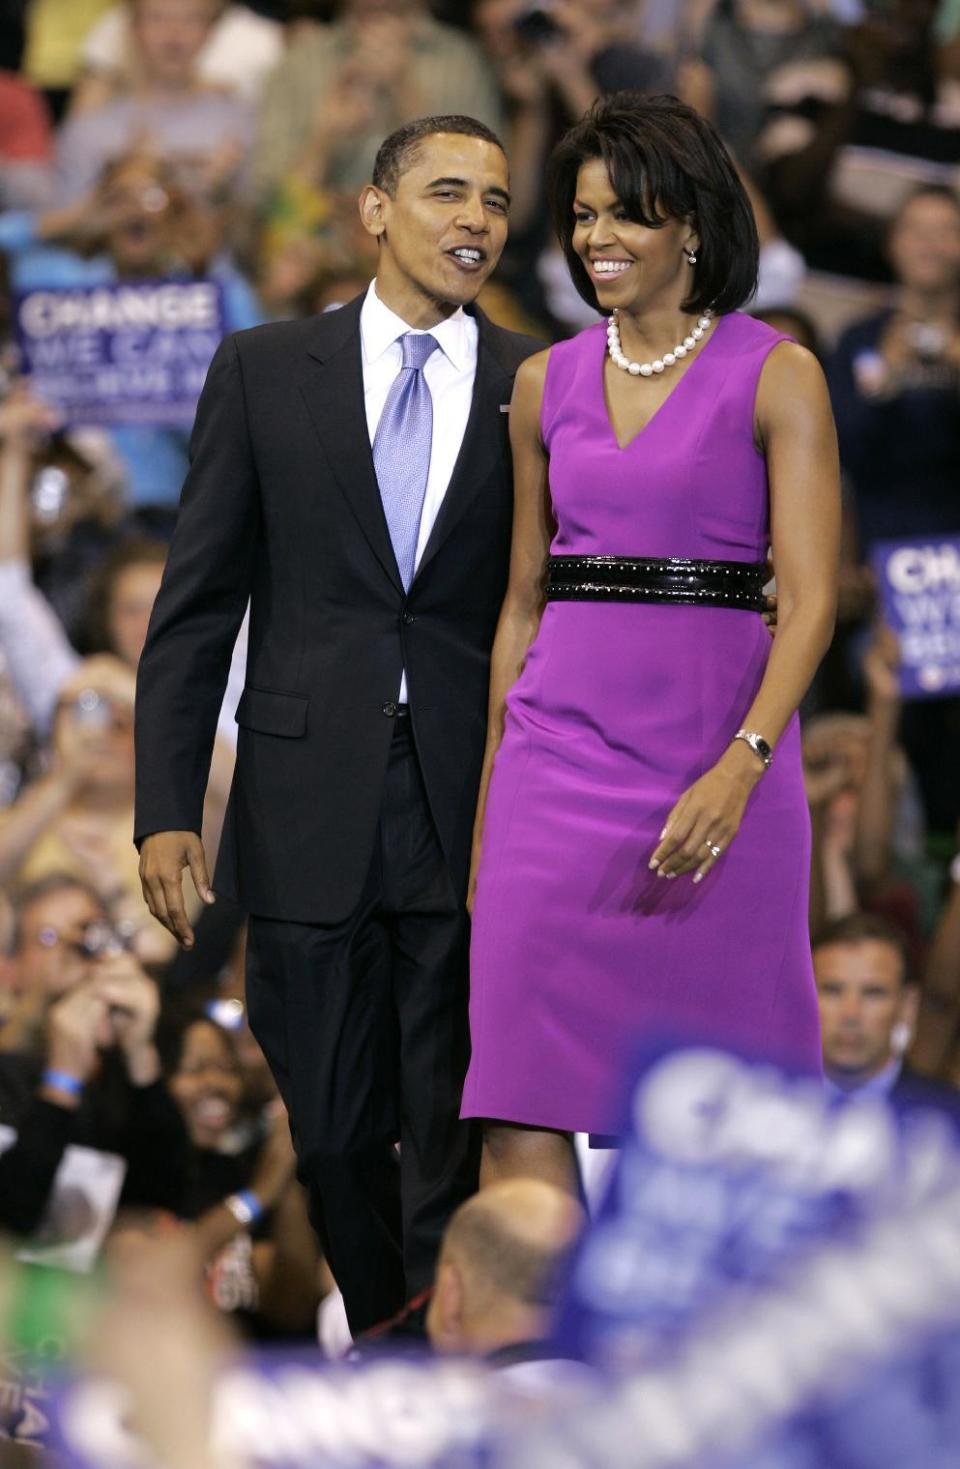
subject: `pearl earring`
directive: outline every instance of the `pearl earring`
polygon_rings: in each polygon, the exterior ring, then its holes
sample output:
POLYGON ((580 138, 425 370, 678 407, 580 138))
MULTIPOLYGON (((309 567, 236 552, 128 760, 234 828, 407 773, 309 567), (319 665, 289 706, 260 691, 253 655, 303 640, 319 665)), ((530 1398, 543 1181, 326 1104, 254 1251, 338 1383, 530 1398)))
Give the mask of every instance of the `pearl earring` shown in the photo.
POLYGON ((693 251, 688 251, 686 254, 687 261, 692 266, 697 263, 697 254, 693 251))

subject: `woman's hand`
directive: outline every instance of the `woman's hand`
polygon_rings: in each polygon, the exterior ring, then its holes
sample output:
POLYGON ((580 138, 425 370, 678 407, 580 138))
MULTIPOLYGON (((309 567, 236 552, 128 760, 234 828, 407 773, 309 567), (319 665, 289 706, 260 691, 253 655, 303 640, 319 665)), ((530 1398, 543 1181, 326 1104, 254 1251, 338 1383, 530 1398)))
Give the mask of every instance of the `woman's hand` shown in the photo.
POLYGON ((749 795, 764 772, 762 760, 742 741, 735 741, 716 764, 684 792, 671 811, 649 865, 660 877, 671 878, 695 871, 694 882, 700 882, 722 856, 737 833, 749 795))

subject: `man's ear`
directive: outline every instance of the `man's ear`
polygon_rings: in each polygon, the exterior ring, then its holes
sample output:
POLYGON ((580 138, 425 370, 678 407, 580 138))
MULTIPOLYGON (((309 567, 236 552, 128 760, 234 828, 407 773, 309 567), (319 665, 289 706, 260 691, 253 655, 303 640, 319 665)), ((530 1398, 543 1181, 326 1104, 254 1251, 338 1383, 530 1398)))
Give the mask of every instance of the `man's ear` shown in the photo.
POLYGON ((389 205, 389 196, 382 190, 372 184, 368 184, 363 189, 359 197, 359 210, 362 223, 367 232, 379 240, 386 232, 386 216, 389 205))

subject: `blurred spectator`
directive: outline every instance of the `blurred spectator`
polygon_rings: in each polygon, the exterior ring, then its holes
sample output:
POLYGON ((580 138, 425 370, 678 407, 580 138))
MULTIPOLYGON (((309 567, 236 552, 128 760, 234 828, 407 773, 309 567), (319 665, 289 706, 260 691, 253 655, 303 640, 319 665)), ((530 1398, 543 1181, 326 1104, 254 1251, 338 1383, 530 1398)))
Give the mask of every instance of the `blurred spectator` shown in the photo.
POLYGON ((896 1099, 932 1094, 936 1084, 918 1075, 905 1060, 916 1024, 920 992, 910 973, 908 948, 904 937, 894 925, 874 915, 857 914, 828 925, 814 941, 814 965, 819 998, 826 1083, 831 1094, 884 1096, 896 1099))
POLYGON ((922 998, 912 1059, 923 1074, 947 1078, 955 1087, 960 1087, 960 953, 960 826, 954 842, 958 849, 950 864, 948 893, 931 945, 925 969, 922 998))
MULTIPOLYGON (((196 56, 196 77, 204 85, 256 103, 266 77, 282 58, 284 47, 283 28, 242 4, 232 4, 225 0, 209 0, 210 22, 196 56)), ((73 115, 137 88, 137 51, 130 5, 114 4, 86 36, 81 51, 82 75, 72 98, 71 111, 73 115)), ((183 34, 195 21, 196 7, 182 6, 170 15, 170 35, 183 34)))
POLYGON ((22 58, 22 69, 27 79, 44 92, 57 120, 62 116, 77 77, 80 46, 90 28, 110 5, 113 0, 7 0, 4 10, 24 13, 26 24, 26 45, 22 58))
POLYGON ((899 211, 890 229, 888 251, 899 290, 893 307, 856 324, 845 332, 829 365, 831 394, 837 423, 843 466, 853 485, 862 548, 866 551, 875 539, 960 532, 960 416, 956 407, 960 380, 960 199, 944 187, 924 187, 915 192, 899 211))
POLYGON ((45 207, 50 201, 52 190, 52 137, 49 118, 42 98, 25 80, 10 72, 0 70, 0 209, 35 209, 45 207))
POLYGON ((49 1008, 57 998, 76 987, 88 975, 90 960, 84 949, 84 935, 91 926, 105 922, 109 915, 103 900, 94 888, 67 873, 52 872, 38 882, 20 890, 13 913, 10 986, 15 1004, 0 1033, 0 1050, 36 1050, 43 1042, 43 1030, 49 1008))
POLYGON ((849 94, 851 84, 840 31, 834 20, 803 0, 718 0, 707 20, 696 57, 685 66, 681 79, 681 95, 712 120, 743 166, 760 179, 772 159, 808 146, 818 126, 849 94))
POLYGON ((62 206, 85 199, 107 165, 134 150, 155 152, 175 172, 179 182, 203 197, 235 185, 252 140, 252 113, 248 103, 203 84, 197 71, 199 54, 211 33, 215 15, 213 0, 131 0, 130 34, 135 54, 129 91, 68 119, 60 130, 57 154, 58 201, 62 206))
MULTIPOLYGON (((67 208, 43 214, 9 213, 0 217, 0 249, 8 254, 12 286, 19 291, 105 284, 124 279, 180 278, 205 275, 221 285, 228 331, 256 325, 262 318, 254 292, 231 258, 225 236, 231 218, 226 208, 183 193, 167 165, 149 154, 134 152, 109 164, 91 196, 67 208)), ((166 506, 171 523, 187 466, 188 430, 135 424, 116 427, 110 436, 126 472, 128 499, 135 506, 166 506)))
POLYGON ((890 270, 883 253, 884 234, 891 219, 918 183, 956 184, 960 145, 960 107, 955 83, 946 79, 935 52, 932 29, 935 0, 891 0, 890 6, 868 6, 856 25, 847 29, 844 44, 853 82, 845 99, 823 112, 817 127, 806 142, 801 139, 765 160, 764 185, 785 232, 804 252, 811 267, 885 281, 890 270))
POLYGON ((26 890, 18 907, 18 921, 28 925, 17 941, 17 952, 28 951, 18 969, 19 1007, 0 1035, 0 1122, 16 1130, 16 1143, 0 1156, 0 1227, 25 1235, 38 1227, 66 1146, 74 1142, 119 1155, 127 1164, 122 1196, 125 1201, 169 1209, 176 1207, 184 1186, 187 1140, 177 1109, 163 1083, 153 1034, 160 1003, 156 986, 99 911, 93 895, 74 887, 71 903, 69 882, 51 877, 44 886, 26 890), (29 961, 30 941, 51 951, 49 959, 29 961), (35 1017, 36 1030, 32 1041, 24 1031, 22 1015, 35 1017), (20 1043, 6 1047, 11 1027, 20 1043))
MULTIPOLYGON (((960 535, 960 421, 960 200, 948 190, 930 185, 917 191, 902 207, 890 228, 889 255, 900 287, 893 307, 854 325, 842 337, 828 369, 843 466, 851 486, 862 558, 867 558, 874 541, 960 535)), ((904 713, 901 735, 920 782, 929 823, 937 831, 951 830, 960 816, 960 700, 944 699, 912 704, 904 713)))
POLYGON ((559 1298, 569 1258, 584 1221, 581 1209, 568 1193, 542 1181, 520 1178, 490 1186, 460 1206, 448 1224, 441 1247, 434 1289, 427 1315, 427 1334, 437 1352, 481 1356, 497 1366, 543 1362, 559 1355, 548 1342, 553 1310, 559 1298))
MULTIPOLYGON (((0 584, 0 625, 4 608, 15 607, 14 588, 4 585, 12 579, 29 579, 30 562, 39 587, 73 637, 79 637, 87 598, 86 582, 120 531, 121 513, 119 465, 102 434, 62 433, 58 413, 32 395, 20 381, 0 404, 0 584)), ((31 671, 38 677, 54 678, 53 670, 41 665, 31 671)), ((9 648, 8 630, 0 626, 0 640, 9 648)), ((62 631, 54 625, 56 636, 62 641, 62 631)), ((27 660, 33 653, 24 649, 27 660)))
POLYGON ((511 233, 497 279, 507 284, 536 321, 547 311, 557 321, 573 328, 595 319, 575 293, 558 252, 547 255, 538 274, 538 263, 551 240, 545 186, 547 158, 564 130, 586 110, 598 94, 624 89, 658 92, 670 89, 670 71, 662 57, 641 49, 633 38, 632 7, 621 0, 564 0, 540 7, 529 0, 476 0, 473 20, 500 87, 507 113, 505 140, 511 167, 511 233))
POLYGON ((160 1026, 159 1045, 168 1085, 182 1113, 192 1145, 185 1192, 177 1212, 181 1218, 193 1221, 206 1265, 207 1288, 219 1309, 235 1316, 253 1335, 313 1335, 320 1296, 321 1259, 308 1217, 304 1191, 294 1178, 295 1160, 286 1113, 275 1097, 245 1114, 244 1072, 231 1033, 199 1009, 170 1014, 160 1026))
POLYGON ((921 939, 934 925, 940 875, 925 856, 923 818, 916 781, 897 739, 902 714, 898 677, 899 652, 895 636, 883 628, 876 630, 863 657, 863 674, 867 690, 867 714, 824 713, 806 721, 803 733, 804 769, 813 826, 813 859, 811 887, 811 926, 815 933, 824 923, 853 914, 860 906, 885 914, 910 935, 919 955, 921 939))
MULTIPOLYGON (((31 578, 31 540, 36 541, 37 478, 32 469, 34 451, 57 418, 52 411, 19 386, 0 406, 0 647, 14 688, 41 739, 48 736, 62 688, 81 668, 80 654, 71 646, 62 624, 31 578)), ((132 673, 138 664, 167 553, 166 542, 133 533, 123 533, 115 525, 113 543, 101 542, 95 572, 85 568, 78 643, 83 652, 114 654, 132 673)), ((220 719, 212 772, 212 786, 224 803, 232 772, 232 754, 236 744, 235 711, 245 679, 246 623, 236 647, 220 719)), ((50 557, 56 567, 62 564, 65 549, 62 542, 50 557)), ((70 495, 58 523, 70 519, 70 495)))
MULTIPOLYGON (((51 744, 49 772, 27 786, 11 807, 0 815, 0 883, 31 882, 54 872, 69 872, 95 888, 114 915, 122 917, 132 928, 137 952, 145 961, 163 962, 173 953, 174 942, 148 912, 141 894, 137 854, 132 842, 134 775, 133 738, 134 672, 114 658, 106 655, 84 661, 61 688, 51 744)), ((192 902, 194 913, 200 908, 198 898, 192 902)))
POLYGON ((275 198, 284 185, 312 189, 356 189, 368 181, 379 142, 400 124, 426 114, 469 114, 495 128, 501 123, 497 88, 477 44, 458 30, 439 24, 428 15, 424 0, 343 0, 336 23, 315 27, 301 35, 266 84, 259 117, 253 163, 253 191, 259 208, 284 208, 275 198))

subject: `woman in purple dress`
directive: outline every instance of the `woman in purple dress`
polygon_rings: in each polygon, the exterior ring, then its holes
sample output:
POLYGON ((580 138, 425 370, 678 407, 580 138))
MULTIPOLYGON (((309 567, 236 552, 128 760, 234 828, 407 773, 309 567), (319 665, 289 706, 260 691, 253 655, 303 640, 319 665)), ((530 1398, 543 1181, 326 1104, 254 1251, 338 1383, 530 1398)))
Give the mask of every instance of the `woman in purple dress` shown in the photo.
POLYGON ((625 1069, 641 1036, 682 1030, 699 1039, 743 1044, 794 1069, 820 1070, 819 1035, 807 927, 809 837, 796 710, 833 631, 840 495, 834 430, 823 376, 810 353, 737 310, 754 288, 758 248, 752 213, 728 154, 710 125, 674 98, 619 94, 601 101, 562 141, 553 160, 552 191, 558 231, 577 289, 608 318, 527 361, 518 373, 510 415, 517 501, 510 579, 493 651, 489 740, 476 827, 471 996, 472 1056, 462 1114, 485 1119, 483 1182, 518 1173, 568 1180, 572 1131, 610 1134, 617 1129, 625 1069), (772 645, 762 622, 764 560, 772 542, 780 615, 772 645))

